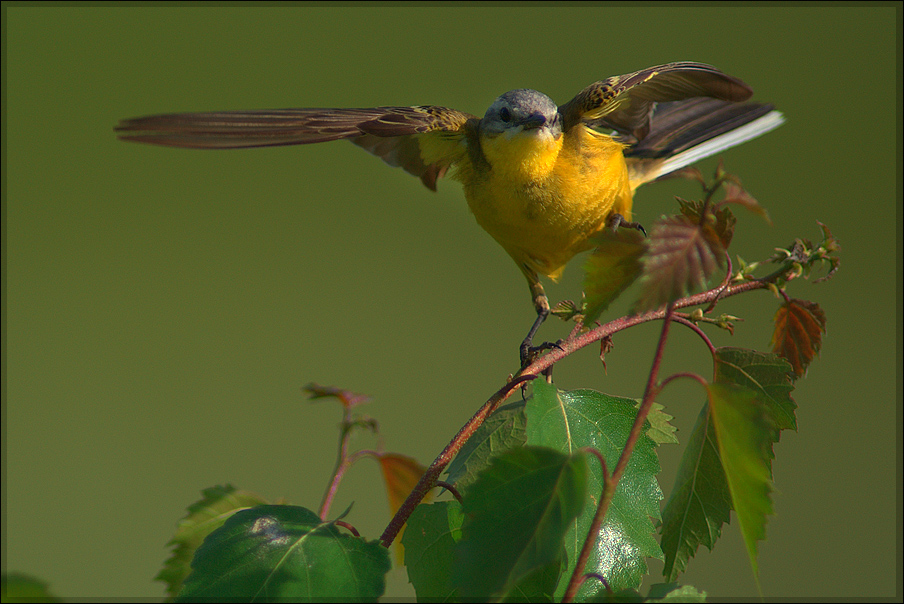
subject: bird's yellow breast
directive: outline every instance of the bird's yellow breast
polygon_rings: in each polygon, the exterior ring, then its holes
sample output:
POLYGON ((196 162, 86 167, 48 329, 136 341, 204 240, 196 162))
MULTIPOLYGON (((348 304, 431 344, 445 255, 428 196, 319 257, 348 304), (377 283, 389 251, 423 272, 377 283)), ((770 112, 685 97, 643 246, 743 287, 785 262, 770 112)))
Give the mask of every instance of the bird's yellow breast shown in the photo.
POLYGON ((526 131, 514 136, 481 137, 480 142, 484 162, 475 162, 470 157, 459 162, 456 178, 462 181, 468 203, 479 224, 501 244, 518 264, 557 280, 568 261, 576 254, 591 248, 586 239, 604 227, 609 216, 616 212, 630 220, 632 197, 622 145, 605 135, 579 124, 555 139, 548 132, 526 131))

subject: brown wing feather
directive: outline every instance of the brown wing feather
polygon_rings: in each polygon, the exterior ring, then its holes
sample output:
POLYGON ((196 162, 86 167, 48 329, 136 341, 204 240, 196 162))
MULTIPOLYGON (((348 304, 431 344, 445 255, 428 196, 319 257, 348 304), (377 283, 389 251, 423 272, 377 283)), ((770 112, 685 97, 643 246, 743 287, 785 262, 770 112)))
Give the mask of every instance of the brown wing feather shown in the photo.
POLYGON ((633 135, 640 140, 648 133, 653 110, 657 102, 677 101, 695 97, 708 97, 735 102, 747 100, 752 94, 752 89, 742 81, 726 74, 709 65, 691 62, 676 62, 652 67, 629 74, 614 76, 590 85, 560 108, 564 121, 566 130, 583 120, 633 135))
POLYGON ((427 166, 421 157, 417 135, 434 131, 461 132, 469 120, 477 120, 475 116, 440 106, 413 106, 409 107, 382 107, 355 109, 297 109, 166 114, 124 120, 115 128, 122 140, 175 147, 206 149, 229 149, 317 143, 342 139, 349 139, 387 162, 421 178, 425 185, 435 191, 437 178, 445 174, 449 165, 440 161, 427 166))
POLYGON ((352 142, 384 160, 390 166, 403 168, 408 173, 418 177, 431 190, 436 191, 436 181, 445 174, 450 164, 437 163, 428 165, 423 160, 421 154, 418 135, 411 135, 387 137, 382 137, 370 134, 351 138, 352 142))
POLYGON ((665 103, 657 105, 651 123, 651 130, 644 139, 625 150, 625 157, 648 158, 664 158, 673 156, 681 152, 754 121, 774 110, 774 105, 761 103, 736 103, 716 99, 699 97, 682 101, 665 103))

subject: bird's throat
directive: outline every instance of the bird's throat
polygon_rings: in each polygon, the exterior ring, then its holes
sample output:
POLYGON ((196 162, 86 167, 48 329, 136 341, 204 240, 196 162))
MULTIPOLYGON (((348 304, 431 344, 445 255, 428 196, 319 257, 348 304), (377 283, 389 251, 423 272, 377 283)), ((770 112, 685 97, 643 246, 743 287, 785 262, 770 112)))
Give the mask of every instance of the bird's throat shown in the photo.
POLYGON ((481 150, 495 177, 505 179, 514 185, 520 184, 524 185, 543 181, 551 175, 555 167, 563 141, 562 135, 555 137, 547 130, 522 131, 512 136, 501 135, 492 137, 486 136, 481 137, 481 150))

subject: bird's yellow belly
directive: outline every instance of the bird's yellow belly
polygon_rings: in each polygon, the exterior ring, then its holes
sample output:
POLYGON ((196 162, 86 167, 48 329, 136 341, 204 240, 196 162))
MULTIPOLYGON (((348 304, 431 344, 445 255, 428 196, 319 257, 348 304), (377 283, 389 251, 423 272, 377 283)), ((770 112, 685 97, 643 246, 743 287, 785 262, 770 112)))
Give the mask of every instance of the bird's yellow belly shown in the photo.
POLYGON ((619 213, 629 220, 632 196, 621 145, 604 136, 588 131, 574 136, 559 149, 551 170, 511 169, 492 169, 477 178, 464 178, 465 192, 469 205, 479 224, 502 245, 517 263, 556 280, 568 261, 576 254, 591 248, 587 238, 602 229, 611 214, 619 213))

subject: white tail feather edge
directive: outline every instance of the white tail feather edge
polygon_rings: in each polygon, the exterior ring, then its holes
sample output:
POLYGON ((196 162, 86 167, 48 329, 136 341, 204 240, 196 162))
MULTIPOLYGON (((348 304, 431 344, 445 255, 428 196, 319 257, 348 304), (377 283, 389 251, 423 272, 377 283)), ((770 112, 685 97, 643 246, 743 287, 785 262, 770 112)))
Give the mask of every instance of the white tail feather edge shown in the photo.
POLYGON ((644 181, 649 182, 670 173, 710 156, 758 137, 780 126, 785 120, 783 114, 778 111, 771 112, 741 127, 704 142, 667 159, 650 173, 644 174, 644 181))

